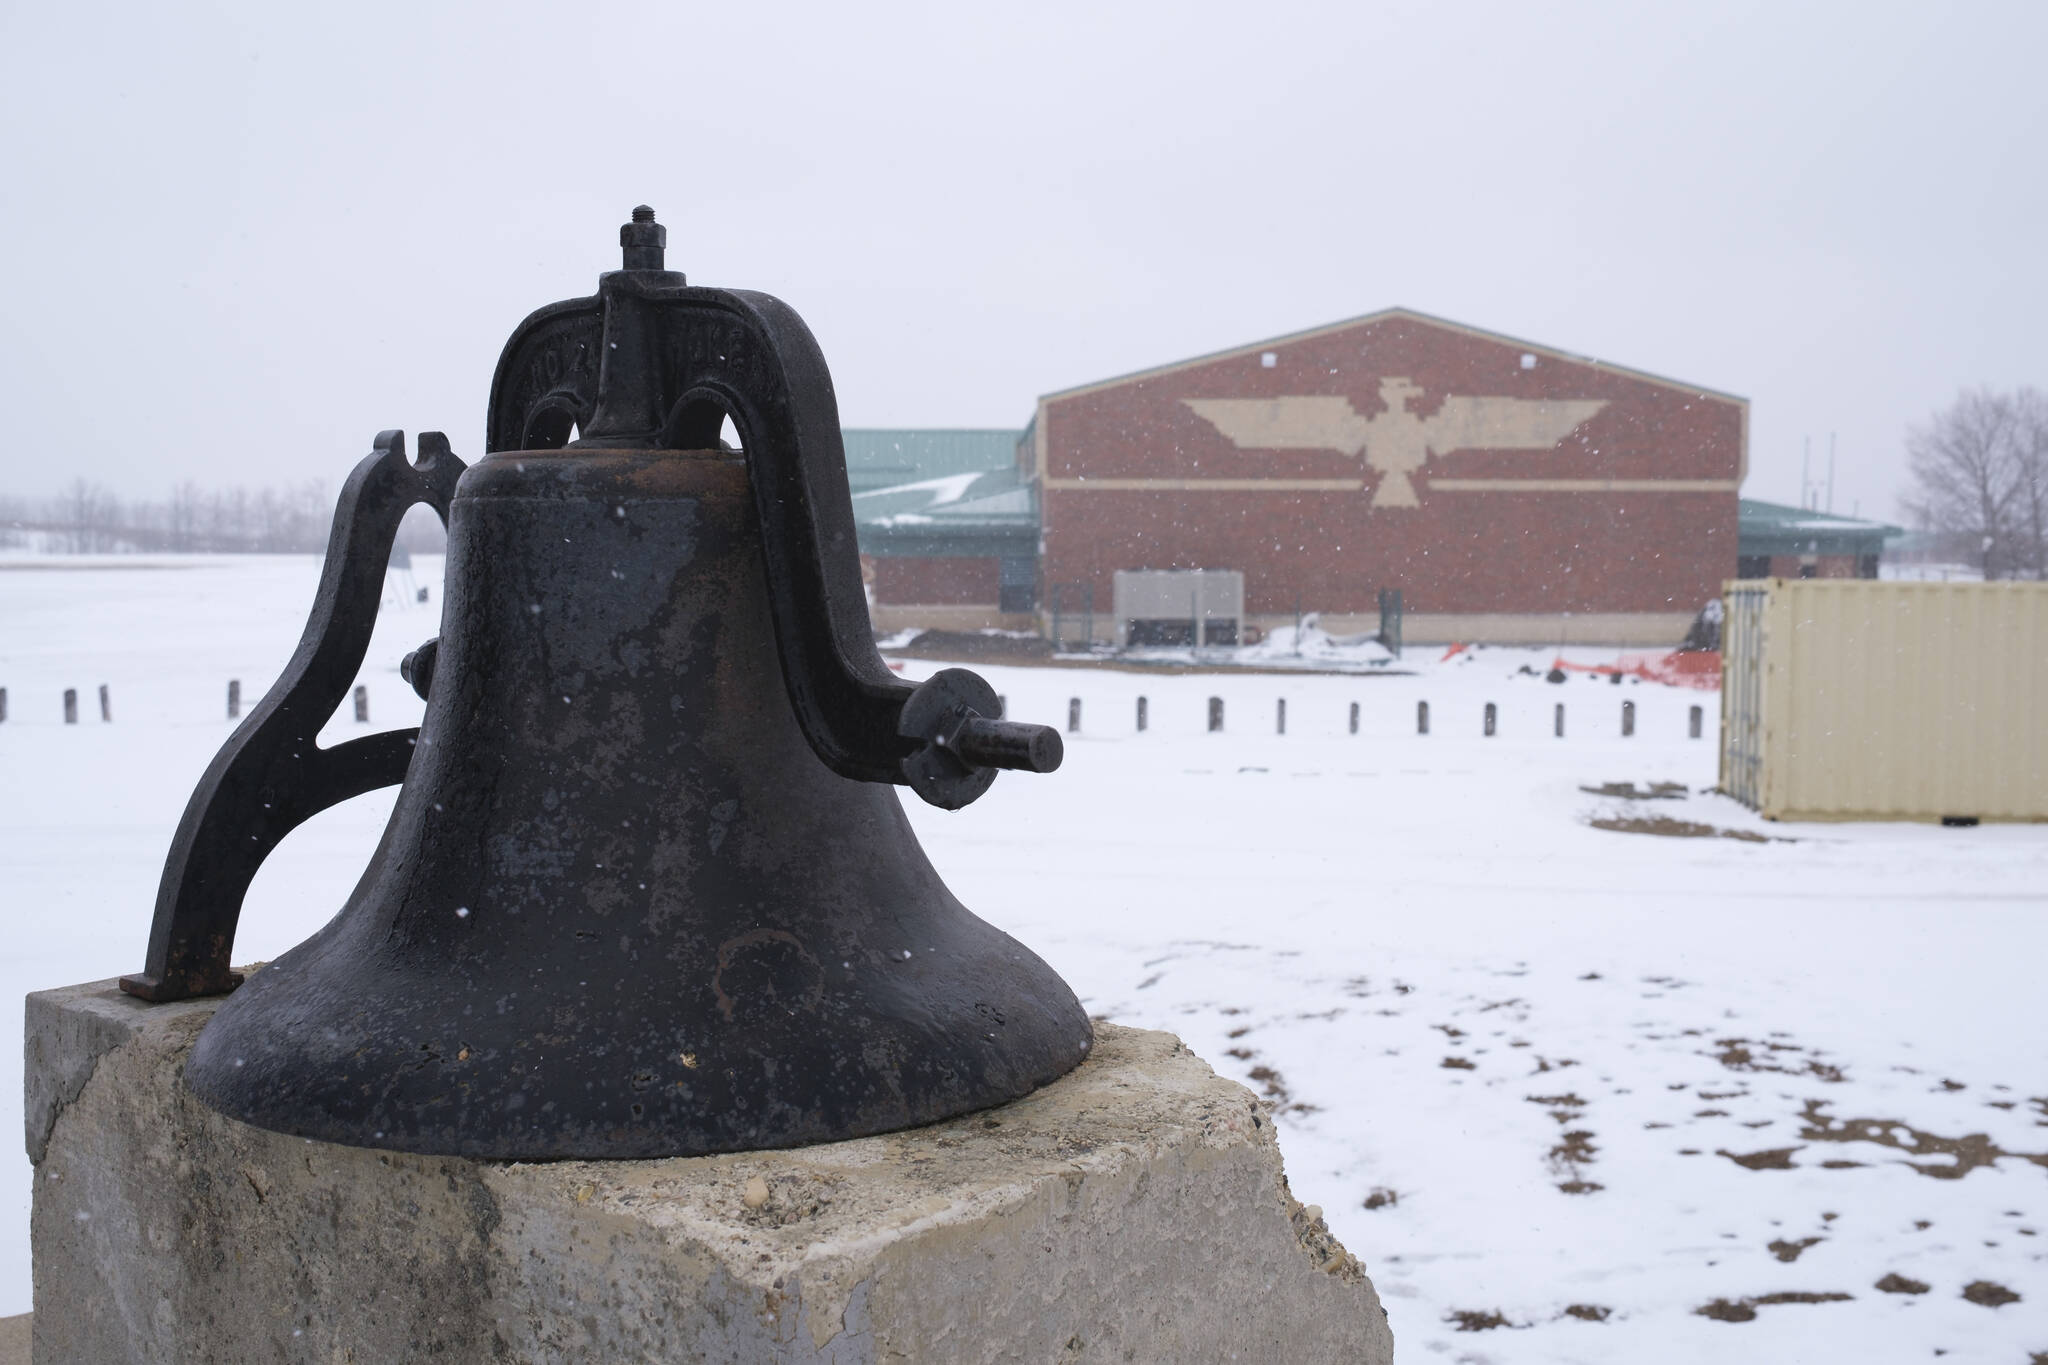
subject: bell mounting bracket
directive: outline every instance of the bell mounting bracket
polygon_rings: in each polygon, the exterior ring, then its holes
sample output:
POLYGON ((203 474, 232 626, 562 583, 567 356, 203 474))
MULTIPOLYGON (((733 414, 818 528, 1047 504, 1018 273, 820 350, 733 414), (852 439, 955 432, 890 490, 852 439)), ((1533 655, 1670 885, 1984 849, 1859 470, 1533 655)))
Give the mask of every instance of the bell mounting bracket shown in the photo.
POLYGON ((146 1000, 165 1001, 231 991, 242 979, 230 969, 230 955, 244 897, 263 861, 290 831, 325 809, 358 795, 404 781, 418 729, 389 730, 322 749, 317 735, 347 695, 369 647, 393 544, 403 515, 415 504, 428 504, 446 522, 457 482, 465 467, 441 432, 421 432, 417 463, 406 459, 404 432, 388 429, 375 438, 373 453, 358 464, 341 491, 313 611, 285 671, 213 759, 190 799, 177 828, 160 882, 145 970, 121 979, 122 990, 146 1000))

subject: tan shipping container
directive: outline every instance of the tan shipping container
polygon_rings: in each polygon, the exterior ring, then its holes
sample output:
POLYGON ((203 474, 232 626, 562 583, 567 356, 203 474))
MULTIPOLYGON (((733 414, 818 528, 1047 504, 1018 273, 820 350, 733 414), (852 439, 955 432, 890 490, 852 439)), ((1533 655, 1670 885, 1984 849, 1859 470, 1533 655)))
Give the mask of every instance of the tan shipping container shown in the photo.
POLYGON ((1771 820, 2048 820, 2048 583, 1964 583, 1767 579, 1725 584, 1720 787, 1771 820))

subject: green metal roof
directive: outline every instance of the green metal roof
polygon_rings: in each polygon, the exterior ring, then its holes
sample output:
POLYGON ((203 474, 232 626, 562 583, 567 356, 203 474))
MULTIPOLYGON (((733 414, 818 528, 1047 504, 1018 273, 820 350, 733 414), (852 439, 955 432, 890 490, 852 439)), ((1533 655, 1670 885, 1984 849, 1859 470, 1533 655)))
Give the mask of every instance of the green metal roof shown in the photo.
POLYGON ((1021 433, 1014 429, 842 429, 851 489, 857 494, 867 490, 915 483, 923 480, 1014 467, 1021 433))
POLYGON ((1739 500, 1739 550, 1740 555, 1841 554, 1872 555, 1881 553, 1886 539, 1906 534, 1903 529, 1892 525, 1745 498, 1739 500))
POLYGON ((892 430, 843 430, 859 545, 865 553, 900 556, 1016 556, 1036 554, 1040 520, 1035 486, 1015 465, 1019 431, 958 429, 892 430))

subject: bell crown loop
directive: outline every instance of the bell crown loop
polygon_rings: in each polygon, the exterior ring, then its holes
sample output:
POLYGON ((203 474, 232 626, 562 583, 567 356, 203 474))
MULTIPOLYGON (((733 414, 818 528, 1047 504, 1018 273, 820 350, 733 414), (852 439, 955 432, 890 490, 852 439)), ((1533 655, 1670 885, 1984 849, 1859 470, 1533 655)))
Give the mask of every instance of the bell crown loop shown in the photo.
POLYGON ((623 269, 601 275, 597 294, 540 308, 513 330, 494 375, 487 421, 487 454, 554 449, 704 450, 717 448, 723 421, 729 416, 740 436, 762 537, 772 616, 788 699, 815 754, 842 777, 908 785, 930 804, 957 810, 984 793, 999 769, 1053 772, 1064 755, 1056 729, 1001 720, 992 689, 969 672, 979 687, 930 679, 925 703, 909 706, 919 688, 894 676, 876 651, 859 571, 857 539, 831 375, 812 334, 794 310, 766 293, 691 287, 682 273, 664 269, 666 230, 643 204, 620 229, 623 269))

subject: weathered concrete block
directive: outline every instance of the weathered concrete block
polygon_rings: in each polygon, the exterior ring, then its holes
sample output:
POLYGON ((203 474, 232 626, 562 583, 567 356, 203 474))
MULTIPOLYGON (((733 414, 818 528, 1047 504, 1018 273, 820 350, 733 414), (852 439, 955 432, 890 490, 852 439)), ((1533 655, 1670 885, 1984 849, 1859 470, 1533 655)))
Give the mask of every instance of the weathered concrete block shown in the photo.
POLYGON ((1171 1035, 1100 1025, 1094 1054, 1078 1071, 1014 1104, 910 1132, 792 1150, 638 1162, 495 1163, 371 1151, 281 1136, 222 1118, 190 1097, 181 1080, 186 1054, 216 1001, 145 1006, 103 982, 28 997, 27 1142, 36 1165, 34 1354, 39 1364, 120 1362, 683 1361, 1390 1361, 1392 1336, 1364 1270, 1289 1193, 1269 1118, 1249 1092, 1218 1077, 1171 1035))

